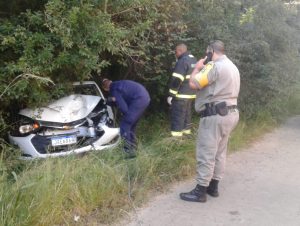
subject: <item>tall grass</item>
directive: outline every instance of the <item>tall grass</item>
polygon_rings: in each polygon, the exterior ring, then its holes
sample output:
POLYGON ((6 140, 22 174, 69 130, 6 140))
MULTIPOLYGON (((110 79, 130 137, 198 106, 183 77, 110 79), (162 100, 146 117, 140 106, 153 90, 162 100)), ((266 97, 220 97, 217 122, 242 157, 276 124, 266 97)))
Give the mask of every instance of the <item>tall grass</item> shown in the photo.
MULTIPOLYGON (((168 138, 166 128, 159 123, 152 123, 147 128, 147 134, 153 134, 153 137, 141 132, 141 140, 137 159, 125 160, 119 148, 112 150, 80 156, 75 156, 64 158, 51 159, 22 163, 23 167, 16 172, 14 167, 7 168, 8 160, 3 157, 0 161, 1 172, 0 197, 0 225, 57 225, 66 224, 73 225, 75 216, 81 225, 89 224, 93 221, 104 223, 110 222, 120 215, 131 209, 135 205, 144 201, 149 190, 162 190, 167 183, 190 175, 194 169, 190 166, 194 156, 188 153, 194 148, 192 140, 178 141, 168 138)), ((145 127, 148 123, 144 121, 140 127, 145 127)), ((19 164, 15 158, 14 164, 19 164)))
MULTIPOLYGON (((73 156, 65 158, 50 159, 24 162, 18 160, 16 156, 7 153, 15 152, 5 145, 6 150, 2 153, 0 161, 0 225, 75 225, 98 225, 102 223, 108 224, 149 198, 150 191, 164 191, 169 183, 189 177, 195 173, 195 137, 180 139, 174 139, 169 136, 169 124, 166 116, 151 116, 141 122, 138 129, 139 145, 137 158, 128 160, 124 159, 120 148, 99 152, 95 152, 82 156, 73 156)), ((239 124, 231 137, 229 147, 230 151, 235 151, 246 145, 265 132, 276 126, 276 119, 269 112, 261 111, 255 118, 249 120, 242 117, 239 124)), ((196 132, 199 120, 195 118, 193 128, 196 132)))
POLYGON ((233 152, 238 150, 254 141, 255 140, 263 134, 269 131, 273 128, 278 124, 276 119, 274 118, 270 112, 266 111, 262 111, 257 113, 257 115, 253 118, 249 120, 245 119, 241 113, 241 118, 237 126, 231 135, 229 142, 229 152, 233 152))

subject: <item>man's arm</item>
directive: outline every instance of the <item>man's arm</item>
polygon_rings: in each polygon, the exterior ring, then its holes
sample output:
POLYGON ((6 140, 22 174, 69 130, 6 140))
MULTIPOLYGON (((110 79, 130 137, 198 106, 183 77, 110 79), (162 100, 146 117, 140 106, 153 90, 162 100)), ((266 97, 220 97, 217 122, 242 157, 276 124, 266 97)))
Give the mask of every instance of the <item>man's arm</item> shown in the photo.
POLYGON ((183 60, 179 60, 176 64, 170 80, 169 87, 169 94, 171 97, 175 97, 177 94, 183 81, 184 81, 186 73, 185 68, 185 66, 183 60))
POLYGON ((115 101, 117 106, 123 114, 127 114, 128 112, 128 106, 127 104, 121 95, 117 92, 112 92, 112 99, 113 97, 115 101))
POLYGON ((197 89, 199 90, 205 87, 215 81, 217 77, 216 69, 213 62, 212 61, 204 65, 204 62, 206 58, 199 60, 197 64, 196 65, 195 69, 192 74, 190 79, 189 84, 192 89, 197 89))
POLYGON ((205 59, 206 61, 206 57, 204 58, 199 60, 195 66, 195 67, 191 75, 191 77, 189 81, 190 88, 193 89, 199 89, 199 85, 195 82, 195 78, 196 74, 197 74, 203 69, 205 65, 204 64, 205 59))

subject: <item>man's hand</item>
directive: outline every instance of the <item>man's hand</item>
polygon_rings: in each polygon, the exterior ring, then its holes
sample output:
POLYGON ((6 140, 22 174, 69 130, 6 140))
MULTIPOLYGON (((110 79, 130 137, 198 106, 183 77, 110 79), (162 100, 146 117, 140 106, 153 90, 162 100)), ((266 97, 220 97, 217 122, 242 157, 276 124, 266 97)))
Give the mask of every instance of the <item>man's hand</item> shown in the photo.
POLYGON ((116 101, 115 97, 111 97, 111 96, 107 98, 107 102, 110 103, 112 103, 116 101))
POLYGON ((199 71, 204 67, 204 63, 207 57, 206 55, 206 57, 201 59, 196 63, 195 68, 196 69, 199 71))
POLYGON ((167 103, 170 105, 172 105, 172 101, 173 97, 169 96, 167 99, 167 103))

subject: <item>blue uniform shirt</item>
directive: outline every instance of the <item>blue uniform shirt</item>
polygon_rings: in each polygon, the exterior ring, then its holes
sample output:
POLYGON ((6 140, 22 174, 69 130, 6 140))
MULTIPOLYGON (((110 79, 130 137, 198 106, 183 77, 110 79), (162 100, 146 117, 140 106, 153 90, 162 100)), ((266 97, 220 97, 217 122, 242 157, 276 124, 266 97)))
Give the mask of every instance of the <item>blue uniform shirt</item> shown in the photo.
POLYGON ((128 80, 121 80, 119 81, 115 81, 111 83, 110 88, 110 95, 116 99, 116 104, 123 114, 127 114, 129 106, 133 104, 137 107, 139 107, 136 105, 140 105, 142 107, 149 104, 150 98, 148 93, 146 89, 140 84, 136 82, 128 80))

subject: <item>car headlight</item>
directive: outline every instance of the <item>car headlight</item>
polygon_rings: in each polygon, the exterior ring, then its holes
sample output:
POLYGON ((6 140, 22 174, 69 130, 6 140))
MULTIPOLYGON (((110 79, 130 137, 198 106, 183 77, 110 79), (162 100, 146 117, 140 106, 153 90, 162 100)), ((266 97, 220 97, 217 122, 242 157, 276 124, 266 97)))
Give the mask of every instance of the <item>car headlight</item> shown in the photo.
POLYGON ((19 132, 22 134, 30 133, 31 132, 38 129, 40 127, 38 123, 32 123, 34 124, 29 124, 21 125, 19 128, 19 132))

